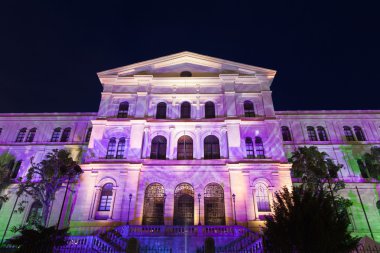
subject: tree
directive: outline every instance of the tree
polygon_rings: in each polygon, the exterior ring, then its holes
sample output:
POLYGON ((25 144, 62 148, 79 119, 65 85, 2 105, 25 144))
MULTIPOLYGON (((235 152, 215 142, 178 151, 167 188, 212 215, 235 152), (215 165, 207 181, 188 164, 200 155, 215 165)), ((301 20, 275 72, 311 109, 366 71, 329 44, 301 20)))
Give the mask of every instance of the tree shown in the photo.
POLYGON ((266 226, 264 229, 264 238, 268 252, 281 252, 285 253, 290 252, 348 252, 356 247, 359 239, 351 237, 350 232, 348 232, 349 220, 346 214, 341 212, 336 212, 334 205, 334 197, 325 190, 316 191, 312 188, 294 187, 292 192, 285 187, 280 191, 275 193, 274 204, 274 214, 266 217, 266 226))
POLYGON ((332 193, 344 188, 344 182, 337 179, 338 172, 342 167, 342 165, 334 163, 325 152, 320 152, 317 147, 313 146, 309 147, 300 147, 292 153, 292 157, 288 160, 293 163, 292 164, 291 172, 293 177, 302 179, 302 186, 305 187, 311 188, 317 191, 323 189, 327 187, 332 193))
POLYGON ((5 202, 8 200, 8 196, 5 193, 3 196, 3 191, 9 186, 11 182, 11 178, 10 177, 12 168, 11 167, 12 161, 14 161, 15 157, 9 153, 8 152, 4 152, 4 153, 0 155, 0 206, 5 202))
POLYGON ((48 220, 51 209, 52 202, 55 198, 56 193, 62 186, 64 182, 69 183, 70 179, 79 175, 83 172, 79 165, 70 157, 70 153, 65 150, 54 150, 46 155, 46 159, 37 164, 32 161, 32 165, 27 174, 26 179, 20 178, 20 181, 18 194, 26 193, 36 200, 40 201, 42 205, 42 223, 44 226, 48 226, 48 220))
POLYGON ((369 176, 372 178, 379 180, 380 178, 380 148, 376 146, 374 148, 373 146, 368 154, 368 152, 363 155, 363 159, 365 164, 365 167, 368 171, 369 176))
POLYGON ((37 224, 33 228, 29 226, 22 226, 16 230, 21 234, 7 240, 7 243, 13 245, 18 246, 18 252, 36 252, 48 253, 53 252, 53 248, 56 246, 61 246, 66 245, 67 241, 66 240, 68 228, 57 230, 56 226, 46 227, 37 224))

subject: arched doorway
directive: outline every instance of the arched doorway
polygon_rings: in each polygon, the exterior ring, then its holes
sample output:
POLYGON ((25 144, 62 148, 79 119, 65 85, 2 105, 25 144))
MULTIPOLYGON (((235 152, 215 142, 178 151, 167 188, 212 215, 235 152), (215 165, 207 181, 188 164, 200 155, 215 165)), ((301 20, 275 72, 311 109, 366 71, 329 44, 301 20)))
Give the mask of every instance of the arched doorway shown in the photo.
POLYGON ((216 183, 210 183, 205 187, 204 196, 205 219, 205 225, 225 225, 225 214, 224 195, 224 191, 221 185, 220 185, 216 183))
POLYGON ((186 183, 180 183, 176 188, 174 194, 174 222, 173 220, 174 225, 194 225, 194 190, 192 186, 190 184, 186 183))
POLYGON ((157 183, 152 183, 146 188, 144 198, 143 216, 143 220, 142 225, 164 225, 164 215, 165 193, 164 188, 161 184, 157 183))

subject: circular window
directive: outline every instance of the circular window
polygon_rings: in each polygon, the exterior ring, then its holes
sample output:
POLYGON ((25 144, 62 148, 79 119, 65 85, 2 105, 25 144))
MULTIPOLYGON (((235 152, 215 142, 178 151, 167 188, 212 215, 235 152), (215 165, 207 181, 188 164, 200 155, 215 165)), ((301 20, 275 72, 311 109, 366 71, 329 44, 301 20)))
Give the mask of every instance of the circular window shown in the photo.
POLYGON ((192 77, 192 73, 189 71, 183 71, 180 73, 180 77, 192 77))

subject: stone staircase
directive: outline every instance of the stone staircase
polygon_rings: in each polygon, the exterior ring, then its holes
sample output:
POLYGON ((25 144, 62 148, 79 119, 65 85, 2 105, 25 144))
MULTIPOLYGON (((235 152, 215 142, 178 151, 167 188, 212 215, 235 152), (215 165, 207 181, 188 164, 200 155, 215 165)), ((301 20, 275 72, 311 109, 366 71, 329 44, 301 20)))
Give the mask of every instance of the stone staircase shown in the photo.
POLYGON ((147 226, 125 225, 91 236, 74 236, 70 237, 69 243, 66 247, 57 248, 57 252, 65 253, 68 252, 76 252, 80 253, 82 249, 89 249, 85 252, 95 252, 114 253, 125 252, 129 238, 136 238, 139 242, 140 252, 158 252, 162 253, 187 252, 192 253, 204 251, 204 243, 205 239, 210 237, 214 239, 216 247, 216 252, 223 253, 232 252, 256 253, 263 252, 262 247, 262 242, 260 236, 244 227, 238 226, 147 226), (74 248, 78 251, 69 251, 74 248))

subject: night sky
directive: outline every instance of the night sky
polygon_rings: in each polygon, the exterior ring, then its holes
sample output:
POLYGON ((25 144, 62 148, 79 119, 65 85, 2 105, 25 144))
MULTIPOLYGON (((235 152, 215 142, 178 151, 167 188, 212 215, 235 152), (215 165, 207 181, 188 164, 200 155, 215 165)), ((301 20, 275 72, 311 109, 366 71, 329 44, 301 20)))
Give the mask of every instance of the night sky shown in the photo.
POLYGON ((98 110, 101 88, 96 73, 105 70, 180 52, 185 50, 238 62, 278 70, 272 86, 275 110, 358 109, 380 109, 380 62, 380 6, 371 5, 365 1, 325 1, 253 1, 240 2, 234 1, 178 1, 171 3, 164 1, 121 1, 117 2, 107 1, 49 1, 3 1, 0 7, 0 112, 94 112, 98 110))

